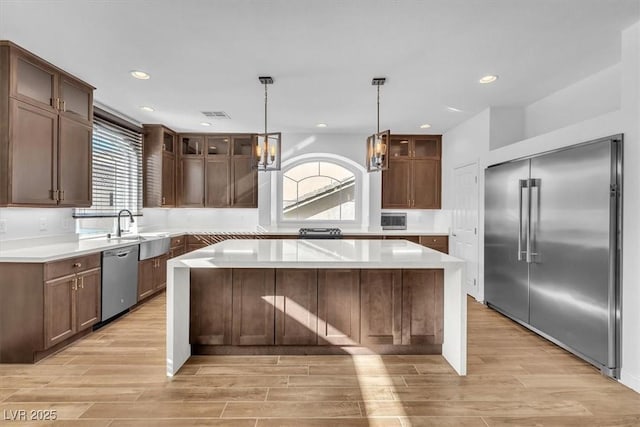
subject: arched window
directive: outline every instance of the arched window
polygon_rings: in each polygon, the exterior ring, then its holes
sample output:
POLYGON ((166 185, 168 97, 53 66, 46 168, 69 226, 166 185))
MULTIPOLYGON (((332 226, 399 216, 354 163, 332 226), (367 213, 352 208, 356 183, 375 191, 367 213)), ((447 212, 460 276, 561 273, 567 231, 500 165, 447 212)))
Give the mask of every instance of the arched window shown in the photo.
POLYGON ((285 222, 354 222, 359 221, 361 201, 361 180, 359 171, 346 162, 340 162, 333 159, 322 159, 314 158, 295 162, 284 168, 282 174, 281 190, 280 221, 285 222))

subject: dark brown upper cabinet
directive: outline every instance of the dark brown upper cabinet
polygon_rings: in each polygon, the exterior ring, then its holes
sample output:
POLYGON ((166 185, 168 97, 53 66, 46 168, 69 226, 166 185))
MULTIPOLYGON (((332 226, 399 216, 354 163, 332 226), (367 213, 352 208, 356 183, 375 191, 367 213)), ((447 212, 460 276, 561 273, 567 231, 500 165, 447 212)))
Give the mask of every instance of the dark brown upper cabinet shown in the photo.
POLYGON ((144 125, 143 154, 143 176, 144 188, 143 199, 144 207, 176 207, 176 156, 175 152, 177 137, 173 131, 161 125, 144 125))
POLYGON ((93 104, 93 87, 8 41, 0 41, 0 104, 9 107, 0 109, 0 206, 26 206, 37 207, 46 206, 89 207, 91 203, 91 179, 93 104))
POLYGON ((205 203, 205 207, 228 207, 231 203, 231 197, 232 187, 230 179, 231 175, 229 157, 231 150, 232 138, 228 135, 209 135, 205 137, 206 143, 206 154, 205 203))
POLYGON ((176 183, 178 207, 205 207, 205 159, 204 155, 205 143, 205 136, 198 134, 184 134, 178 136, 178 143, 180 156, 178 161, 177 178, 176 183))
POLYGON ((389 168, 382 173, 382 209, 441 209, 441 135, 392 135, 390 140, 389 153, 389 168))
POLYGON ((253 146, 255 135, 251 134, 185 134, 178 137, 180 152, 177 186, 178 190, 178 206, 182 207, 241 208, 257 208, 257 170, 253 165, 253 146))
POLYGON ((182 157, 191 157, 195 156, 200 157, 204 154, 204 142, 205 138, 204 135, 181 135, 179 139, 180 141, 180 153, 182 157))
POLYGON ((255 135, 237 135, 232 137, 233 145, 233 153, 231 157, 231 174, 230 181, 232 188, 232 194, 230 207, 241 208, 257 208, 258 171, 254 166, 254 148, 255 135))

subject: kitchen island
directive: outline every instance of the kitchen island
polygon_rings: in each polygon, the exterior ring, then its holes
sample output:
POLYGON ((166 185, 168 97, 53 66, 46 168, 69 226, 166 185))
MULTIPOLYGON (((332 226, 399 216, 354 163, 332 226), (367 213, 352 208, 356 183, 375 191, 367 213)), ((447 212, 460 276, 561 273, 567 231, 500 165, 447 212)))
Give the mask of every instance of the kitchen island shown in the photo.
POLYGON ((463 261, 405 240, 262 240, 228 240, 169 260, 167 275, 167 376, 173 376, 194 352, 198 354, 286 354, 441 353, 458 374, 466 375, 466 296, 463 286, 463 261))

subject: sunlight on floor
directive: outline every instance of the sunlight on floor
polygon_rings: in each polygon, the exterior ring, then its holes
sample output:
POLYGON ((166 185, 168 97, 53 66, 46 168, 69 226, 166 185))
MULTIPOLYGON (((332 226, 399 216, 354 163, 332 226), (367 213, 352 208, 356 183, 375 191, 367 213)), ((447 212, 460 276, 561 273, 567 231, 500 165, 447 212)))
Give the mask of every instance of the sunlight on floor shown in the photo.
MULTIPOLYGON (((378 399, 374 393, 369 393, 371 387, 362 381, 363 378, 371 374, 372 371, 386 379, 387 380, 380 384, 388 387, 395 398, 397 394, 393 381, 386 368, 383 360, 380 355, 352 355, 352 360, 356 371, 365 411, 364 416, 368 418, 375 414, 374 408, 371 406, 370 402, 378 399)), ((395 400, 394 410, 401 419, 404 427, 411 427, 411 424, 404 409, 401 401, 395 400)))

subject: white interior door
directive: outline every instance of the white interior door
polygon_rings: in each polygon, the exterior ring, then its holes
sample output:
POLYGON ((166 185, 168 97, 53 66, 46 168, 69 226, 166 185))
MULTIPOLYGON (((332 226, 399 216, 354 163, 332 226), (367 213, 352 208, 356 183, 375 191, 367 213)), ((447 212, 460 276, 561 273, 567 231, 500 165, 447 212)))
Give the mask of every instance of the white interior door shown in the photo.
POLYGON ((451 255, 466 261, 466 285, 467 293, 477 299, 479 294, 478 289, 478 202, 479 195, 478 190, 478 167, 477 162, 454 169, 454 187, 453 226, 450 249, 451 255))

